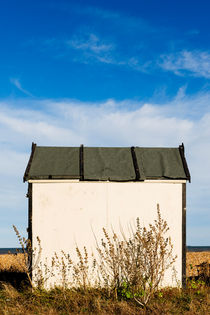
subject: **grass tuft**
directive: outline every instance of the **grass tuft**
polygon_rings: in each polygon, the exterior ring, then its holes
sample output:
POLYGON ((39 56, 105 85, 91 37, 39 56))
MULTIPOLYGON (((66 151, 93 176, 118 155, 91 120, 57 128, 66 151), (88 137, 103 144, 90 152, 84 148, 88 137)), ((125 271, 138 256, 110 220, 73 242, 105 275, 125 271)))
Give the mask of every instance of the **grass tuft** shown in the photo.
POLYGON ((197 289, 188 288, 184 290, 175 288, 167 288, 157 292, 150 300, 146 308, 142 309, 134 300, 115 300, 114 297, 109 297, 104 290, 92 289, 87 290, 75 289, 64 289, 64 290, 56 288, 49 291, 39 289, 32 291, 26 288, 23 291, 19 292, 9 285, 0 285, 0 314, 52 314, 56 315, 61 314, 124 314, 133 314, 187 314, 191 315, 196 314, 209 314, 209 305, 210 301, 209 297, 210 289, 204 285, 200 289, 200 294, 197 289))

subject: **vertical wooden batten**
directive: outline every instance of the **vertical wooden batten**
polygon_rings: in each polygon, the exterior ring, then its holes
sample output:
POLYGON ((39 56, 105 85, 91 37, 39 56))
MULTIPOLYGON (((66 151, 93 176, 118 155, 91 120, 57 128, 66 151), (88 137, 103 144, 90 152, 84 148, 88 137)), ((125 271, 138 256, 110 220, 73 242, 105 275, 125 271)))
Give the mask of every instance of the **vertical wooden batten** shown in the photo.
POLYGON ((79 167, 80 169, 79 168, 80 174, 80 181, 84 181, 84 145, 82 145, 80 146, 79 157, 79 167))
MULTIPOLYGON (((28 183, 28 214, 28 238, 30 242, 31 249, 30 250, 31 254, 30 261, 30 266, 32 266, 32 261, 33 257, 32 252, 33 252, 32 235, 32 189, 33 185, 32 183, 28 183)), ((30 274, 31 280, 32 278, 32 270, 30 274)))
POLYGON ((186 183, 183 183, 182 186, 182 287, 185 288, 186 286, 186 183))
POLYGON ((28 183, 28 238, 30 241, 32 245, 32 183, 28 183))
POLYGON ((136 179, 134 180, 139 181, 140 179, 140 175, 139 168, 136 156, 135 149, 132 145, 131 150, 131 152, 133 163, 136 176, 136 179))

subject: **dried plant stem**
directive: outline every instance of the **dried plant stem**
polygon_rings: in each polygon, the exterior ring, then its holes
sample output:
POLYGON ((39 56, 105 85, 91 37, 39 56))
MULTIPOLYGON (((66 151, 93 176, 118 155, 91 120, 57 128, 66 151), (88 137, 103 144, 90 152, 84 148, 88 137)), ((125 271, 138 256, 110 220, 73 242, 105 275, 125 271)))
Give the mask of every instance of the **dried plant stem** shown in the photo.
POLYGON ((76 249, 77 261, 72 261, 71 256, 63 251, 59 254, 55 253, 50 262, 40 260, 41 250, 41 242, 37 237, 38 249, 32 249, 30 241, 21 237, 16 227, 13 226, 23 252, 27 275, 30 283, 33 289, 36 281, 36 285, 42 287, 53 277, 58 281, 58 277, 63 288, 72 287, 80 288, 85 291, 92 286, 96 286, 104 289, 116 299, 120 298, 133 299, 139 306, 146 307, 151 298, 159 288, 167 269, 172 268, 177 256, 173 256, 173 247, 171 239, 168 235, 169 228, 166 221, 161 216, 159 205, 157 205, 157 219, 147 227, 141 227, 139 218, 137 218, 135 230, 133 227, 129 238, 127 238, 124 232, 119 236, 114 231, 110 234, 103 228, 104 237, 101 241, 101 243, 97 242, 97 256, 90 257, 85 246, 82 252, 77 245, 76 249), (32 281, 31 276, 32 270, 36 279, 32 281), (90 263, 92 258, 92 268, 90 263))

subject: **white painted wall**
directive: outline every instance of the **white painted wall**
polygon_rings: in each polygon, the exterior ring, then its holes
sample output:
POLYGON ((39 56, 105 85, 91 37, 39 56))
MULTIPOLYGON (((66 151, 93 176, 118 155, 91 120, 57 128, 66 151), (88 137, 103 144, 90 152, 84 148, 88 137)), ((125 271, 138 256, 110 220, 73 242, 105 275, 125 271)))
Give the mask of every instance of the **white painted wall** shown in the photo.
MULTIPOLYGON (((130 225, 134 226, 138 216, 142 225, 147 225, 156 219, 157 211, 157 203, 159 204, 162 216, 167 222, 170 229, 170 233, 174 246, 174 255, 178 255, 175 266, 177 273, 177 280, 181 282, 182 260, 182 181, 171 181, 125 182, 99 182, 63 181, 51 181, 32 181, 32 217, 33 247, 37 247, 36 237, 39 236, 42 248, 41 259, 43 265, 47 258, 48 264, 55 252, 59 254, 61 250, 71 254, 71 258, 75 259, 75 248, 77 244, 81 248, 85 245, 90 253, 95 250, 95 242, 94 233, 98 241, 103 237, 102 226, 110 230, 111 226, 120 235, 120 225, 126 233, 129 229, 130 225)), ((176 283, 172 283, 171 271, 166 274, 164 281, 164 285, 176 285, 176 283)), ((48 280, 48 285, 59 284, 57 277, 48 280)))

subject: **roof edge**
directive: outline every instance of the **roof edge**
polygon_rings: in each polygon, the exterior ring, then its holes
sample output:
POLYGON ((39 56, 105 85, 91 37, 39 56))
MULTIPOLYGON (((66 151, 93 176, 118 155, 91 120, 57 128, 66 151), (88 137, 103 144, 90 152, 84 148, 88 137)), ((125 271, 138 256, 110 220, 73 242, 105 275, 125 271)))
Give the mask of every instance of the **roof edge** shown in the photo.
POLYGON ((191 177, 187 163, 185 156, 185 150, 183 142, 179 147, 179 150, 183 165, 187 180, 190 182, 191 182, 191 177))
POLYGON ((31 150, 31 154, 26 168, 23 179, 23 182, 27 181, 28 177, 27 179, 29 173, 33 157, 36 147, 37 146, 36 143, 32 142, 31 150))

